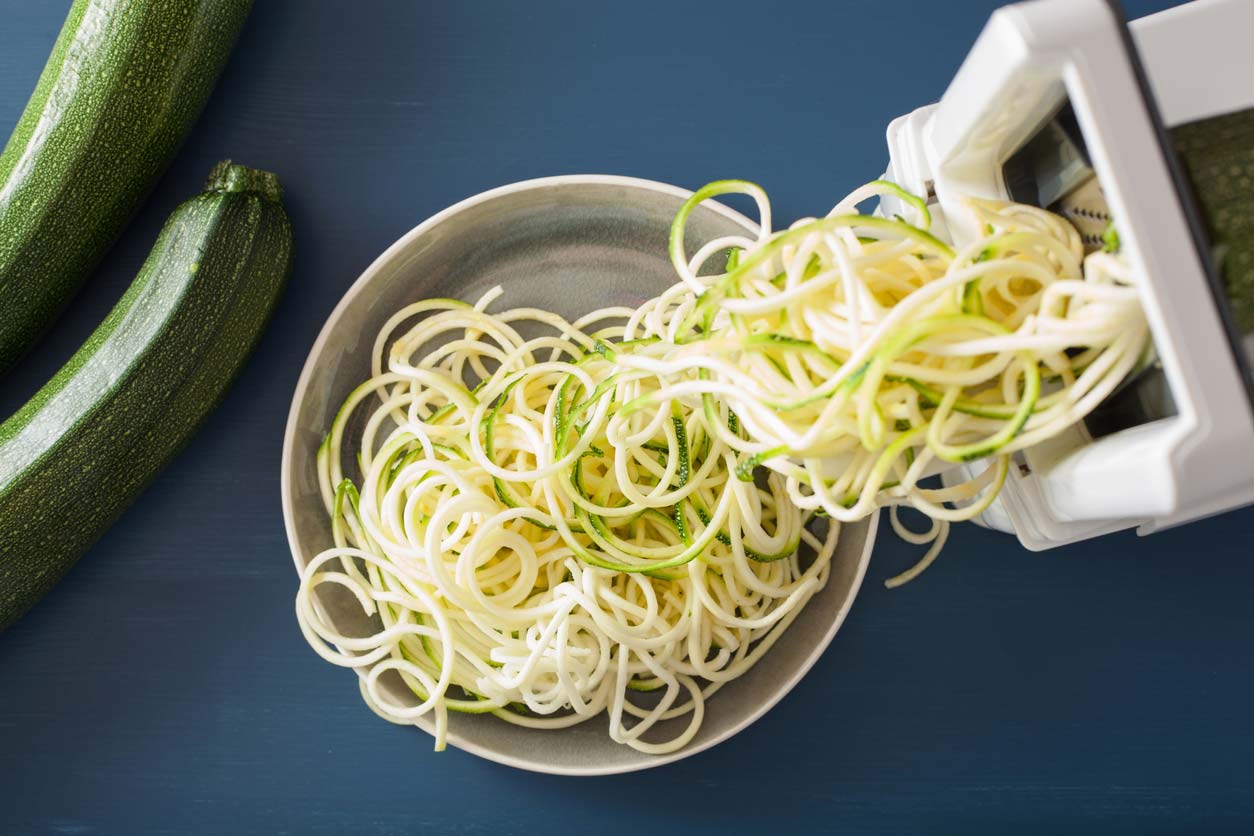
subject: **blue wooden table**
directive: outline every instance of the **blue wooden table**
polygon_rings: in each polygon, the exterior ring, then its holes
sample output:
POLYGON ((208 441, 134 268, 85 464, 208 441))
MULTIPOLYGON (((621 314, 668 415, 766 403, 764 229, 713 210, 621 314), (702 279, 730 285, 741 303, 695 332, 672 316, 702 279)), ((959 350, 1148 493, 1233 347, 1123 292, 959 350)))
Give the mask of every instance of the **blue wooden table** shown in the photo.
MULTIPOLYGON (((1005 536, 962 525, 937 565, 915 583, 890 593, 880 584, 917 554, 886 533, 850 619, 816 669, 780 706, 737 739, 677 765, 616 779, 561 779, 513 771, 452 750, 435 755, 425 734, 380 722, 362 706, 352 676, 317 659, 300 638, 293 615, 294 578, 277 496, 280 441, 292 387, 317 330, 342 292, 385 246, 432 212, 482 189, 535 176, 574 172, 619 172, 693 187, 716 177, 750 177, 769 188, 781 219, 819 212, 884 167, 887 121, 939 96, 996 1, 713 3, 328 2, 261 0, 199 126, 142 214, 36 356, 0 385, 6 415, 56 369, 121 294, 170 209, 224 156, 278 172, 286 186, 300 254, 281 310, 242 378, 196 441, 44 602, 0 638, 0 833, 464 834, 869 833, 1251 832, 1254 827, 1254 512, 1244 511, 1140 540, 1128 533, 1036 556, 1005 536)), ((0 0, 0 132, 16 121, 63 18, 67 2, 0 0)), ((1169 0, 1127 0, 1134 16, 1170 5, 1169 0)))

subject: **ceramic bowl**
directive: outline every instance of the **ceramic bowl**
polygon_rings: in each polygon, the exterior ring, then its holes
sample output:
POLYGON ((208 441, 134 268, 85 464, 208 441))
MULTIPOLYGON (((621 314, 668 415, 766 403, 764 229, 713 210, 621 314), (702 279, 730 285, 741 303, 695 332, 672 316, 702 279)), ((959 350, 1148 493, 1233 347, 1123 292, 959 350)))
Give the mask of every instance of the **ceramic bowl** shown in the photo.
MULTIPOLYGON (((291 551, 298 568, 331 543, 330 527, 318 494, 314 455, 337 409, 351 389, 368 377, 372 344, 383 322, 403 305, 426 297, 453 297, 472 301, 497 284, 506 291, 496 306, 549 308, 570 318, 607 305, 638 305, 676 280, 665 250, 671 219, 690 192, 664 184, 613 176, 565 176, 528 181, 498 188, 460 202, 417 226, 383 253, 350 288, 330 316, 312 348, 297 385, 286 430, 282 462, 282 504, 291 551)), ((646 755, 610 740, 604 717, 556 732, 526 729, 487 716, 451 715, 448 744, 500 763, 541 772, 576 775, 618 773, 657 766, 701 751, 738 733, 776 704, 812 666, 841 625, 863 578, 874 537, 873 521, 844 527, 828 583, 754 669, 711 696, 699 734, 687 747, 667 756, 646 755)), ((721 205, 708 202, 692 214, 686 237, 690 251, 716 236, 757 231, 752 221, 721 205)), ((324 585, 317 604, 343 634, 371 632, 369 621, 351 596, 337 597, 337 585, 324 585)), ((412 703, 413 695, 398 685, 389 698, 412 703)), ((349 684, 345 673, 344 700, 358 700, 356 683, 349 684)), ((431 733, 434 722, 423 716, 415 724, 431 733)), ((678 717, 675 732, 689 720, 678 717)))

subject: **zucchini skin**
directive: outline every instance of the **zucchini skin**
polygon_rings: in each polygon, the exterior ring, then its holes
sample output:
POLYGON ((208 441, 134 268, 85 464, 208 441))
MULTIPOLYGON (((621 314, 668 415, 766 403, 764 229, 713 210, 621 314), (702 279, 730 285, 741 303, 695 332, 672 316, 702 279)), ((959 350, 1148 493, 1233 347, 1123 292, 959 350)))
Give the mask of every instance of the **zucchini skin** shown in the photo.
POLYGON ((139 274, 113 310, 60 371, 19 411, 0 426, 0 631, 32 607, 106 530, 189 440, 222 397, 263 332, 290 272, 292 249, 291 228, 274 175, 224 163, 215 168, 206 191, 182 204, 172 213, 139 274))
POLYGON ((30 100, 0 156, 0 373, 12 367, 55 319, 120 234, 166 168, 206 102, 251 7, 251 0, 75 0, 30 100))

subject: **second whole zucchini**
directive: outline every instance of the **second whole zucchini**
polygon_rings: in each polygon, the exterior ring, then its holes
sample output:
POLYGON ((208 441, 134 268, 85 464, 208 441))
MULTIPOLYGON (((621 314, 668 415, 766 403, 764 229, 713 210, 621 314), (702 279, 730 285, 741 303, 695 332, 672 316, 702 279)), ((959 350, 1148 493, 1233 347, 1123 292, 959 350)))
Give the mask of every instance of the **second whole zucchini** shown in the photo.
POLYGON ((291 265, 291 230, 277 178, 270 174, 223 162, 213 171, 205 192, 184 203, 171 215, 133 284, 99 327, 52 380, 0 427, 0 631, 13 622, 41 597, 106 530, 193 435, 226 390, 255 345, 278 299, 291 265))
POLYGON ((165 169, 204 106, 249 11, 252 0, 75 0, 30 100, 0 156, 0 373, 11 367, 54 320, 119 235, 165 169))

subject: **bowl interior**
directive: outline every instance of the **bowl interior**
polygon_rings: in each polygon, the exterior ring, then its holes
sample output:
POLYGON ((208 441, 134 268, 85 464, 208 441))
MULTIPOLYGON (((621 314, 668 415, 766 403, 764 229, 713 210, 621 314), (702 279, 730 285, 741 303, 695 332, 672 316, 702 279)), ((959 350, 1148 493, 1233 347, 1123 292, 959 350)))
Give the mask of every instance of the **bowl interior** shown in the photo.
MULTIPOLYGON (((293 557, 300 566, 332 543, 316 480, 315 453, 343 398, 369 375, 371 348, 384 321, 404 304, 424 298, 451 297, 472 301, 497 284, 506 291, 494 308, 530 306, 553 310, 569 318, 609 305, 636 306, 675 282, 666 247, 671 220, 688 193, 670 186, 625 178, 582 176, 551 178, 504 187, 464 201, 419 226, 383 254, 352 287, 328 320, 308 359, 297 388, 286 433, 282 475, 284 513, 293 557)), ((694 753, 734 734, 774 705, 813 663, 839 627, 860 584, 874 537, 874 521, 844 526, 829 581, 750 674, 727 685, 710 699, 699 735, 686 747, 671 756, 644 755, 610 740, 604 717, 559 732, 524 729, 489 716, 451 715, 449 743, 496 761, 533 770, 569 774, 611 773, 646 768, 694 753)), ((687 233, 689 251, 718 236, 754 231, 754 224, 733 211, 707 203, 693 213, 687 233)), ((355 600, 337 585, 324 585, 318 601, 341 632, 362 635, 373 630, 355 600)), ((661 737, 677 733, 688 720, 680 717, 659 728, 661 737)), ((389 696, 399 702, 414 702, 411 694, 398 685, 389 696)), ((423 716, 416 724, 431 732, 431 719, 423 716)))

